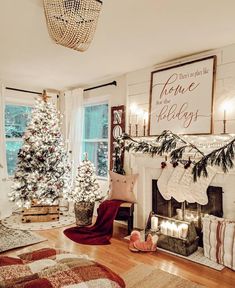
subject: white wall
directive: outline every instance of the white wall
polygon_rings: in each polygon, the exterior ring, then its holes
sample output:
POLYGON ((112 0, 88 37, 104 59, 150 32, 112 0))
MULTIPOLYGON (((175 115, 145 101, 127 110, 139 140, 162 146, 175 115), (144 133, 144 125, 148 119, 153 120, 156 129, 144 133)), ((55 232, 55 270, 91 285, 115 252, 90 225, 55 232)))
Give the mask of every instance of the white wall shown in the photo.
MULTIPOLYGON (((227 124, 227 133, 235 133, 235 44, 223 48, 187 57, 170 62, 161 65, 157 65, 136 71, 127 74, 127 98, 126 102, 128 108, 133 103, 135 103, 144 110, 148 111, 149 104, 151 72, 165 67, 185 62, 202 58, 213 55, 217 55, 217 63, 214 100, 214 134, 220 134, 223 130, 223 109, 221 109, 223 102, 229 100, 232 109, 227 114, 228 121, 227 124)), ((235 171, 231 172, 226 175, 219 174, 214 180, 212 184, 215 185, 222 186, 224 191, 224 200, 223 198, 224 216, 235 220, 235 195, 234 191, 235 179, 235 171)), ((125 165, 127 170, 129 170, 129 165, 128 154, 127 156, 125 165)), ((204 142, 210 137, 204 136, 204 142)))
MULTIPOLYGON (((107 79, 102 82, 94 83, 84 88, 94 87, 95 86, 111 82, 115 80, 117 82, 117 86, 112 85, 84 92, 84 102, 90 102, 94 101, 95 102, 100 100, 98 99, 103 99, 104 97, 108 100, 109 106, 109 114, 111 113, 110 111, 111 107, 125 104, 126 100, 126 76, 124 75, 122 76, 116 77, 109 79, 107 79)), ((103 194, 107 194, 109 183, 107 180, 99 180, 100 187, 103 194)))
MULTIPOLYGON (((214 126, 214 133, 222 133, 222 112, 220 108, 221 103, 226 99, 230 99, 234 103, 233 110, 228 116, 228 124, 227 128, 229 133, 235 133, 235 44, 223 48, 180 59, 159 65, 155 65, 117 77, 110 79, 110 78, 98 83, 93 83, 85 88, 91 87, 115 80, 117 81, 117 86, 109 86, 89 91, 84 93, 85 100, 90 100, 98 97, 108 96, 110 106, 114 106, 126 104, 127 108, 127 112, 126 123, 128 128, 128 107, 134 102, 144 109, 148 110, 150 90, 150 82, 151 72, 160 68, 188 61, 202 58, 206 56, 215 55, 217 56, 217 66, 215 87, 214 126)), ((235 218, 235 195, 233 187, 235 183, 235 175, 231 174, 224 177, 221 176, 217 182, 217 184, 224 187, 224 208, 226 217, 235 218)), ((7 199, 6 197, 9 187, 5 188, 5 184, 0 181, 0 201, 4 198, 7 199)), ((3 160, 4 154, 2 149, 3 143, 2 137, 1 136, 0 155, 0 164, 3 160)), ((101 182, 102 189, 104 193, 108 190, 108 181, 101 182)), ((4 178, 3 169, 0 168, 0 179, 4 178)), ((1 115, 0 132, 3 135, 1 130, 3 115, 1 115)), ((2 209, 5 202, 1 202, 0 207, 2 209)), ((126 167, 128 171, 128 158, 127 156, 126 167)))
POLYGON ((84 87, 84 89, 88 88, 111 82, 115 80, 117 82, 117 86, 112 85, 84 92, 84 96, 85 100, 90 99, 96 97, 102 97, 108 95, 110 99, 109 102, 111 107, 112 106, 116 106, 125 104, 127 92, 126 91, 126 75, 122 75, 122 76, 115 77, 110 79, 107 79, 101 82, 93 83, 91 85, 84 87))
POLYGON ((235 133, 235 44, 219 49, 202 53, 188 57, 186 57, 173 61, 132 72, 127 74, 127 106, 131 105, 131 103, 137 103, 139 107, 147 111, 149 107, 150 87, 151 72, 166 67, 202 58, 213 55, 217 55, 216 79, 215 83, 214 104, 214 134, 220 134, 223 130, 223 122, 221 121, 223 118, 223 109, 221 109, 223 102, 228 100, 231 105, 231 111, 227 111, 227 133, 235 133))

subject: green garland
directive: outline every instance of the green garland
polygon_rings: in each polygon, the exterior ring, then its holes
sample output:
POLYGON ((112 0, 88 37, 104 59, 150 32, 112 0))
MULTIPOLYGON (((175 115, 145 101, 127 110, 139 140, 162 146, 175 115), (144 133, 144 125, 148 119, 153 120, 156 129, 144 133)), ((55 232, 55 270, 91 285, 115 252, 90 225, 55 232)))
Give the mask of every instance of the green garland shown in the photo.
POLYGON ((132 138, 127 134, 123 134, 117 141, 117 150, 119 151, 118 156, 125 151, 141 152, 152 156, 157 155, 161 156, 164 154, 170 154, 171 161, 174 163, 176 162, 180 162, 185 164, 184 155, 186 153, 186 149, 191 152, 195 152, 195 156, 199 154, 202 158, 197 162, 193 162, 194 167, 192 172, 194 177, 194 181, 197 181, 197 178, 202 176, 207 177, 208 175, 207 169, 207 165, 216 166, 221 167, 225 174, 230 169, 234 167, 234 163, 233 163, 235 152, 235 137, 228 143, 221 147, 213 151, 206 155, 197 147, 193 144, 189 142, 177 135, 168 130, 164 130, 154 141, 148 142, 143 140, 137 141, 132 138))

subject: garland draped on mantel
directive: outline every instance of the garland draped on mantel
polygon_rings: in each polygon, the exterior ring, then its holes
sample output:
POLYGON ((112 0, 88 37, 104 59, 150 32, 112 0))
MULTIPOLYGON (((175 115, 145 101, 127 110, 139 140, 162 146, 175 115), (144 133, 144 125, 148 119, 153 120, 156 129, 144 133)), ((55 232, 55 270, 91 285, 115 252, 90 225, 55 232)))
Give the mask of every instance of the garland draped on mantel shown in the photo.
MULTIPOLYGON (((117 143, 114 154, 115 163, 120 163, 119 159, 124 151, 128 151, 139 152, 153 156, 157 155, 161 156, 166 155, 170 156, 173 166, 176 166, 178 162, 183 163, 187 169, 192 163, 193 167, 192 172, 194 177, 194 181, 197 181, 197 178, 202 176, 206 177, 208 176, 207 167, 208 165, 215 166, 222 168, 223 172, 226 173, 235 166, 233 162, 235 153, 235 136, 230 140, 223 146, 207 154, 205 154, 194 144, 168 130, 164 130, 156 139, 152 141, 140 140, 135 140, 125 133, 120 137, 118 138, 117 143), (193 158, 200 157, 200 160, 196 161, 191 161, 191 159, 185 160, 185 153, 195 153, 193 158)), ((114 165, 114 171, 119 172, 120 168, 123 175, 123 168, 114 165)))

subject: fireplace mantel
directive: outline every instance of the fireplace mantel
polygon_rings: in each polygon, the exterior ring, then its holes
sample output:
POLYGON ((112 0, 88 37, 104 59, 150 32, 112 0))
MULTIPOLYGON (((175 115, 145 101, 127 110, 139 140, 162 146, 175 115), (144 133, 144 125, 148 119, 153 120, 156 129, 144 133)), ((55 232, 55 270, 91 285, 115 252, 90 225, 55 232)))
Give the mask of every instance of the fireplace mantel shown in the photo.
MULTIPOLYGON (((134 191, 138 202, 135 209, 134 222, 134 227, 144 229, 149 215, 152 209, 152 179, 158 179, 161 173, 161 163, 166 158, 158 156, 151 157, 150 155, 140 153, 130 153, 128 159, 128 165, 131 170, 131 173, 135 174, 139 174, 136 186, 134 191)), ((226 174, 222 173, 217 173, 210 185, 223 187, 224 192, 224 213, 226 217, 233 219, 235 218, 234 212, 235 200, 233 189, 235 181, 235 177, 234 172, 226 174)))

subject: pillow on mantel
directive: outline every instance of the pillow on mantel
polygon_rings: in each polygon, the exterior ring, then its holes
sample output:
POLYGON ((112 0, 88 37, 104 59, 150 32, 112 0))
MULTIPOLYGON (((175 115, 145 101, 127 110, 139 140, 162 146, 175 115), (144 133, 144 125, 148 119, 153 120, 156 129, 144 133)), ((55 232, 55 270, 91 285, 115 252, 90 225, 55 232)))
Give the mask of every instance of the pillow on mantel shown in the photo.
POLYGON ((127 202, 136 203, 137 203, 136 198, 133 191, 134 187, 135 184, 138 177, 138 174, 130 175, 122 175, 111 171, 109 172, 110 178, 110 187, 108 200, 122 200, 127 202))

